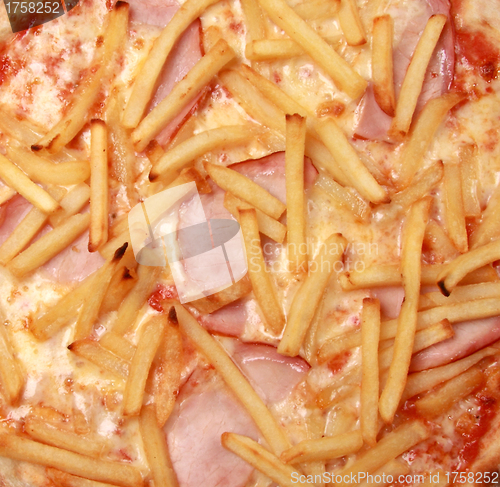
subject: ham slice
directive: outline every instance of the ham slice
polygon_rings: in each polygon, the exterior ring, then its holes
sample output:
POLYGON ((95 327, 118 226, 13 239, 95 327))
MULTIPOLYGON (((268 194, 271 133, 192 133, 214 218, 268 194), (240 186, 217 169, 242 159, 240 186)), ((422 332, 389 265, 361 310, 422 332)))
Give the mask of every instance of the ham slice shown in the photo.
POLYGON ((394 319, 398 317, 404 298, 404 289, 401 287, 382 287, 380 288, 374 288, 371 292, 372 296, 380 301, 381 313, 384 318, 389 319, 394 319))
POLYGON ((171 460, 179 482, 179 487, 244 487, 252 472, 252 467, 235 455, 222 447, 220 440, 222 433, 232 431, 258 440, 258 431, 251 418, 217 375, 211 370, 197 370, 182 388, 177 402, 178 404, 165 428, 171 460))

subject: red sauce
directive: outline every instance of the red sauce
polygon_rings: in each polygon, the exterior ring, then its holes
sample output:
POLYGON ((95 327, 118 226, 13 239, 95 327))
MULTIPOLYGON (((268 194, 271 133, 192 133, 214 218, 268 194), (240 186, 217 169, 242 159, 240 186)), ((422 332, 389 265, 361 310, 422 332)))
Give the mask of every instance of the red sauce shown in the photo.
POLYGON ((457 54, 458 58, 462 60, 462 63, 467 64, 479 74, 485 81, 490 81, 496 78, 498 74, 499 54, 498 50, 487 38, 482 32, 457 32, 456 37, 457 54))
POLYGON ((173 301, 178 299, 177 289, 173 285, 169 286, 159 285, 157 289, 153 292, 148 301, 149 305, 157 311, 162 313, 167 312, 171 305, 173 301))
POLYGON ((345 351, 338 355, 328 362, 328 367, 334 374, 339 372, 344 368, 347 363, 347 362, 351 355, 351 351, 345 351))

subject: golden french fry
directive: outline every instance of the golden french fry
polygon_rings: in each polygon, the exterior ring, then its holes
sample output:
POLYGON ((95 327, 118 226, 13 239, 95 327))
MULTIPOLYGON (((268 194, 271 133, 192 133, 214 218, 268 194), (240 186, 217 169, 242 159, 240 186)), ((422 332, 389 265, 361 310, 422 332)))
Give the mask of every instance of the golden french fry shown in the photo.
MULTIPOLYGON (((373 481, 359 482, 357 487, 367 487, 371 486, 384 487, 391 484, 391 479, 398 479, 401 475, 405 476, 411 472, 407 464, 402 460, 395 459, 390 461, 372 474, 373 481)), ((362 478, 367 478, 368 475, 361 473, 360 474, 362 478)))
POLYGON ((448 297, 437 291, 428 293, 421 296, 421 301, 427 302, 427 308, 465 302, 474 300, 499 297, 500 293, 500 282, 486 282, 484 283, 474 284, 456 287, 448 297))
MULTIPOLYGON (((357 478, 360 473, 369 474, 373 472, 397 457, 417 444, 431 436, 429 428, 419 421, 410 421, 403 424, 382 438, 377 445, 365 453, 351 465, 341 470, 338 474, 347 479, 352 476, 357 478)), ((338 486, 347 487, 350 483, 343 482, 335 484, 338 486)))
POLYGON ((49 478, 59 487, 115 487, 111 484, 98 482, 71 475, 65 472, 50 468, 47 468, 46 471, 49 478))
POLYGON ((47 262, 70 244, 88 228, 90 219, 90 215, 88 213, 73 215, 61 225, 43 236, 12 260, 8 265, 9 270, 17 277, 22 277, 38 268, 47 262))
POLYGON ((312 321, 331 275, 335 270, 336 265, 340 260, 346 247, 347 242, 341 234, 332 234, 326 241, 320 244, 318 253, 310 264, 308 275, 294 297, 288 316, 283 336, 278 347, 278 352, 284 355, 293 356, 298 355, 308 328, 312 321))
POLYGON ((300 480, 300 473, 292 467, 284 463, 278 458, 255 441, 247 437, 233 433, 222 433, 221 442, 223 447, 234 453, 282 487, 303 486, 308 485, 300 480))
POLYGON ((262 11, 257 0, 241 0, 241 5, 245 18, 245 23, 247 31, 247 44, 255 40, 262 39, 266 36, 266 30, 262 11))
POLYGON ((284 213, 286 206, 280 201, 266 190, 253 181, 234 170, 215 164, 209 163, 205 163, 205 168, 212 179, 217 185, 226 191, 229 191, 235 195, 276 220, 284 213))
POLYGON ((90 167, 88 161, 73 161, 63 162, 56 164, 49 160, 41 157, 29 150, 19 147, 8 146, 7 150, 7 154, 10 160, 23 170, 33 181, 45 184, 70 185, 82 183, 88 179, 90 175, 90 167))
POLYGON ((17 191, 7 186, 3 186, 1 187, 0 188, 0 206, 1 206, 6 203, 11 199, 17 194, 17 191))
POLYGON ((487 347, 475 353, 455 362, 428 370, 414 373, 409 375, 405 389, 401 400, 404 401, 418 394, 429 391, 443 382, 448 381, 465 372, 484 358, 498 353, 498 349, 493 347, 487 347))
POLYGON ((127 362, 131 362, 135 352, 136 347, 130 343, 127 339, 122 336, 111 331, 109 331, 100 337, 98 344, 102 347, 112 352, 113 354, 127 362))
POLYGON ((39 151, 46 148, 50 153, 58 153, 77 135, 88 121, 92 106, 95 102, 107 80, 113 76, 115 66, 121 46, 125 45, 128 29, 129 5, 125 2, 118 2, 109 15, 109 20, 103 37, 104 41, 101 48, 97 50, 93 63, 94 69, 89 69, 89 75, 79 86, 73 96, 73 100, 62 119, 40 140, 30 148, 34 151, 39 151))
POLYGON ((346 61, 339 55, 297 14, 288 6, 284 0, 259 0, 259 2, 270 18, 276 25, 282 29, 309 54, 312 58, 332 79, 337 86, 348 94, 351 98, 356 99, 366 90, 367 83, 360 75, 356 73, 346 61))
POLYGON ((0 433, 0 456, 6 457, 15 460, 28 462, 61 470, 71 474, 93 480, 110 483, 123 487, 137 487, 143 484, 143 480, 140 471, 135 467, 129 465, 96 459, 83 455, 33 441, 10 434, 0 433))
POLYGON ((195 182, 197 186, 197 189, 200 194, 207 194, 211 192, 211 188, 209 184, 205 178, 198 169, 191 167, 182 170, 177 178, 175 178, 166 188, 171 188, 179 185, 186 184, 190 182, 195 182))
POLYGON ((165 153, 165 151, 161 145, 155 140, 153 139, 148 145, 145 150, 145 152, 148 158, 153 165, 157 164, 157 163, 165 153))
POLYGON ((460 93, 447 93, 437 98, 434 98, 428 101, 419 115, 411 131, 402 151, 398 165, 398 176, 395 182, 398 188, 406 188, 410 183, 415 174, 421 166, 423 158, 433 138, 445 116, 452 107, 465 99, 464 95, 460 93))
POLYGON ((184 307, 177 305, 175 309, 177 320, 182 331, 193 341, 195 345, 208 359, 246 409, 250 415, 275 454, 279 455, 291 446, 283 430, 238 368, 232 361, 222 347, 197 321, 184 307))
POLYGON ((142 66, 135 80, 131 96, 126 107, 122 121, 125 128, 135 128, 139 123, 153 94, 157 81, 165 62, 177 40, 190 24, 203 13, 205 9, 218 0, 189 0, 184 3, 167 25, 156 40, 145 62, 142 66))
POLYGON ((345 37, 347 44, 351 46, 359 46, 366 43, 366 38, 363 26, 360 19, 358 7, 355 0, 341 0, 338 14, 339 22, 345 37))
POLYGON ((465 214, 462 196, 462 183, 461 179, 460 168, 458 164, 447 162, 444 166, 444 220, 447 231, 447 233, 457 249, 462 253, 468 251, 468 237, 466 227, 465 214))
POLYGON ((282 310, 277 298, 270 273, 267 269, 262 250, 256 214, 255 209, 241 209, 239 219, 244 240, 248 264, 248 273, 256 299, 264 315, 269 328, 277 335, 281 333, 285 320, 282 310))
POLYGON ((108 445, 104 438, 100 439, 95 435, 87 438, 72 432, 58 428, 56 426, 49 424, 35 416, 28 416, 25 420, 24 427, 24 431, 30 435, 33 439, 42 443, 91 457, 99 458, 108 445))
POLYGON ((393 21, 391 16, 387 14, 376 18, 373 20, 372 41, 372 74, 374 94, 377 103, 384 112, 390 116, 394 116, 396 103, 395 99, 393 67, 393 21))
POLYGON ((362 439, 371 446, 376 445, 376 438, 379 430, 378 421, 379 381, 379 366, 378 351, 380 331, 380 304, 377 300, 370 298, 364 298, 361 319, 362 359, 361 405, 360 410, 361 427, 362 439))
POLYGON ((478 247, 465 254, 461 255, 446 265, 438 277, 438 284, 443 294, 447 297, 450 293, 467 274, 488 264, 500 259, 500 241, 494 241, 481 247, 478 247))
POLYGON ((84 183, 80 183, 74 187, 64 196, 60 202, 61 208, 53 214, 49 216, 49 222, 52 227, 58 226, 66 219, 80 212, 87 204, 90 198, 90 189, 88 185, 84 183))
POLYGON ((304 462, 323 460, 330 460, 357 452, 363 446, 363 439, 360 431, 349 432, 331 437, 326 437, 302 441, 282 453, 280 457, 282 462, 294 464, 304 462))
POLYGON ((426 228, 424 238, 424 246, 432 251, 432 259, 440 263, 447 261, 456 257, 460 254, 457 249, 453 244, 448 236, 440 225, 434 220, 430 220, 426 228))
POLYGON ((155 163, 149 176, 151 181, 159 179, 168 185, 171 182, 178 176, 179 172, 200 157, 209 152, 215 150, 246 143, 252 140, 256 135, 255 127, 249 125, 238 125, 221 127, 209 130, 199 133, 175 146, 169 150, 155 163))
POLYGON ((444 413, 459 401, 470 394, 484 383, 485 377, 482 371, 475 367, 474 367, 451 379, 438 389, 427 394, 423 397, 415 402, 415 406, 418 413, 424 417, 434 417, 444 413))
POLYGON ((134 271, 131 272, 127 267, 122 268, 116 269, 116 271, 111 280, 107 289, 99 310, 99 315, 103 315, 110 312, 118 309, 124 299, 134 286, 137 280, 134 271))
POLYGON ((273 61, 279 59, 287 59, 305 54, 304 50, 297 43, 290 39, 261 39, 257 40, 254 40, 246 44, 245 53, 245 57, 251 61, 256 61, 260 62, 265 61, 273 61))
POLYGON ((116 249, 120 247, 126 243, 130 243, 131 242, 129 230, 127 227, 122 233, 111 239, 99 249, 99 252, 103 258, 107 259, 112 256, 116 249))
POLYGON ((303 20, 313 20, 325 18, 332 18, 339 12, 340 4, 341 4, 340 0, 330 0, 325 2, 324 0, 306 0, 294 6, 293 9, 303 20))
POLYGON ((438 14, 432 16, 428 21, 414 52, 403 82, 396 107, 396 112, 389 133, 396 138, 404 137, 408 133, 413 116, 423 84, 426 71, 430 60, 445 24, 447 20, 447 16, 443 14, 438 14))
POLYGON ((42 212, 49 214, 53 213, 59 208, 59 203, 49 194, 45 190, 38 186, 20 169, 4 156, 0 154, 0 178, 4 181, 6 185, 20 194, 42 212))
POLYGON ((4 316, 0 309, 0 382, 4 396, 8 403, 15 406, 23 390, 25 380, 23 374, 20 364, 16 358, 4 323, 4 316))
POLYGON ((139 415, 142 406, 146 382, 154 357, 162 339, 166 321, 164 316, 159 315, 153 317, 144 325, 134 356, 130 365, 129 374, 125 389, 123 403, 123 416, 135 416, 139 415))
POLYGON ((479 217, 481 214, 481 207, 478 196, 479 188, 479 171, 477 157, 477 147, 474 145, 468 144, 461 147, 459 152, 460 168, 460 172, 462 187, 462 196, 464 207, 465 216, 470 217, 479 217))
POLYGON ((305 119, 298 114, 286 116, 286 136, 285 169, 287 204, 287 248, 289 265, 292 272, 305 272, 307 268, 307 256, 304 185, 304 156, 306 133, 305 119))
POLYGON ((230 61, 234 58, 235 54, 227 42, 221 39, 188 73, 185 77, 174 86, 172 90, 140 123, 132 133, 132 140, 138 152, 143 151, 149 143, 179 112, 184 107, 197 96, 201 89, 205 87, 220 70, 230 61))
POLYGON ((500 234, 498 222, 500 217, 500 186, 497 186, 494 191, 489 200, 487 206, 482 215, 482 220, 478 227, 471 236, 470 240, 471 248, 475 249, 484 245, 498 238, 500 234))
POLYGON ((76 341, 69 345, 68 349, 77 355, 86 359, 103 369, 123 379, 127 379, 129 371, 129 363, 123 359, 115 355, 104 348, 97 342, 91 339, 85 339, 76 341))
POLYGON ((343 172, 350 182, 350 186, 354 187, 363 197, 374 203, 387 202, 387 195, 385 191, 378 183, 360 159, 354 148, 349 142, 346 136, 342 130, 332 118, 323 120, 317 120, 314 125, 316 131, 324 144, 328 149, 343 172))
POLYGON ((352 348, 361 346, 362 340, 361 334, 359 330, 354 330, 332 338, 326 341, 321 347, 318 354, 318 363, 324 363, 332 359, 336 356, 352 348))
MULTIPOLYGON (((279 243, 283 243, 287 231, 287 227, 278 221, 265 214, 260 209, 255 209, 260 233, 265 235, 279 243)), ((229 192, 226 192, 224 200, 224 206, 237 220, 239 217, 239 209, 247 209, 254 208, 253 206, 241 200, 229 192)))
POLYGON ((165 487, 178 487, 176 475, 171 463, 167 445, 165 435, 158 425, 154 408, 150 406, 144 406, 139 419, 140 428, 147 460, 152 473, 152 478, 155 485, 165 487))
POLYGON ((108 175, 108 158, 107 154, 108 146, 108 132, 105 122, 101 120, 91 120, 91 157, 90 212, 89 251, 94 252, 108 240, 109 198, 108 175))
POLYGON ((402 241, 401 271, 405 293, 405 298, 399 315, 397 331, 394 346, 394 354, 389 371, 387 382, 380 396, 380 415, 385 422, 390 423, 393 419, 404 389, 411 359, 417 322, 417 316, 421 276, 421 256, 423 240, 430 204, 430 198, 426 198, 415 203, 411 207, 403 228, 402 241))

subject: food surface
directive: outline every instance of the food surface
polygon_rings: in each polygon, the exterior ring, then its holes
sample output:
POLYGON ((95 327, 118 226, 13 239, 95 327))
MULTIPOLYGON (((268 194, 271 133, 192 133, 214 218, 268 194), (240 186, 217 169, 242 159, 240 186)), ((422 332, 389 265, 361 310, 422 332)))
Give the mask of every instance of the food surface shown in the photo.
POLYGON ((6 12, 30 2, 5 2, 0 11, 0 322, 0 485, 10 487, 161 487, 263 487, 305 485, 496 485, 500 480, 500 279, 500 161, 499 118, 500 2, 481 0, 132 0, 128 1, 81 0, 72 10, 52 21, 12 35, 6 12))

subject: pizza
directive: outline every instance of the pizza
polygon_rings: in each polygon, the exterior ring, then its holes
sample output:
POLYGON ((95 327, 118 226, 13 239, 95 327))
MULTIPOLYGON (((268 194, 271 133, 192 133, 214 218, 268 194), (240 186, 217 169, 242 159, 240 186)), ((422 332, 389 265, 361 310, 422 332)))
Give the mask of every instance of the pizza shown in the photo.
POLYGON ((500 145, 498 133, 500 34, 500 9, 496 2, 464 0, 84 0, 62 3, 54 20, 27 17, 37 2, 3 2, 0 35, 0 317, 0 485, 11 487, 83 487, 100 486, 261 487, 305 485, 498 485, 500 458, 500 285, 498 269, 500 258, 500 145), (13 13, 33 27, 13 34, 8 19, 13 13))

